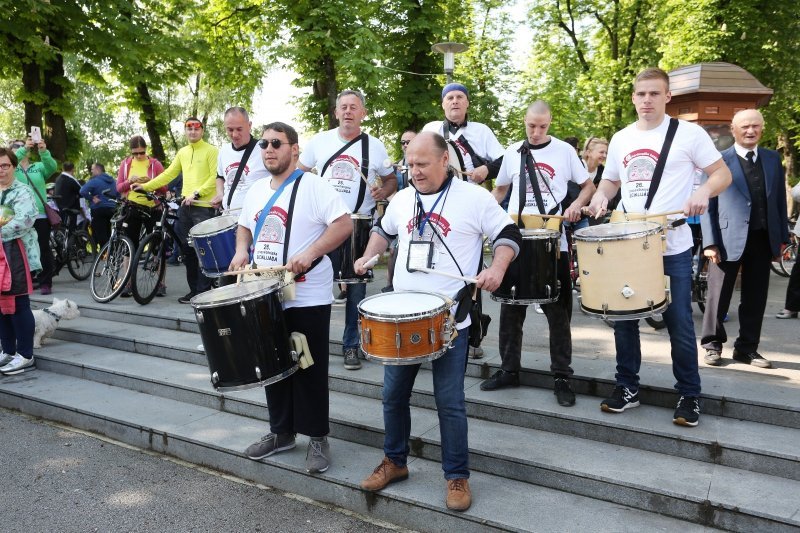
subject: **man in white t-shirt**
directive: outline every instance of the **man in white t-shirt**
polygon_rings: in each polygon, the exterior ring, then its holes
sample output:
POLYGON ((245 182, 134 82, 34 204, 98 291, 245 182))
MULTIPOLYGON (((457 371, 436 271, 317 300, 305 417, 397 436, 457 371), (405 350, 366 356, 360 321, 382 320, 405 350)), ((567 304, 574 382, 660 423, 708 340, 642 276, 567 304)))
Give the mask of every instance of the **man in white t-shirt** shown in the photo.
MULTIPOLYGON (((456 178, 448 171, 448 151, 444 139, 438 134, 424 131, 412 140, 405 155, 415 188, 405 188, 396 194, 379 224, 375 226, 365 253, 355 264, 356 272, 364 272, 364 263, 371 257, 384 251, 393 238, 398 238, 398 260, 394 278, 395 291, 413 290, 437 293, 457 300, 457 294, 467 296, 454 309, 458 334, 445 354, 432 362, 434 394, 439 418, 442 449, 442 467, 447 484, 447 508, 464 512, 470 505, 467 424, 464 389, 464 370, 466 365, 469 316, 462 317, 468 310, 472 289, 464 281, 417 270, 421 267, 477 279, 477 287, 490 291, 495 290, 502 281, 506 268, 519 251, 520 232, 487 191, 456 178), (494 242, 494 259, 490 267, 478 273, 484 233, 494 242)), ((385 430, 384 448, 385 458, 372 474, 361 483, 362 489, 380 491, 390 483, 407 478, 411 415, 409 400, 420 365, 384 365, 383 407, 385 430)))
MULTIPOLYGON (((493 194, 498 203, 502 203, 511 188, 508 210, 520 219, 522 214, 560 214, 561 204, 567 194, 569 182, 574 182, 580 189, 580 193, 562 214, 571 222, 580 220, 581 208, 589 202, 596 188, 572 146, 548 134, 552 116, 549 104, 538 100, 528 107, 524 120, 527 139, 511 145, 505 152, 493 194), (536 175, 531 177, 530 168, 536 175)), ((558 300, 541 306, 548 321, 551 367, 554 377, 554 392, 560 406, 571 406, 575 404, 575 395, 570 384, 572 347, 570 325, 572 309, 572 292, 566 239, 562 232, 558 259, 557 276, 560 286, 558 300)), ((500 312, 499 347, 502 363, 500 369, 480 386, 482 390, 494 390, 510 386, 518 386, 524 323, 528 306, 502 303, 500 312)), ((521 254, 518 260, 522 265, 534 264, 535 258, 521 254)))
MULTIPOLYGON (((668 74, 659 68, 648 68, 639 73, 634 81, 632 98, 639 120, 614 135, 610 142, 605 170, 597 191, 586 211, 595 217, 604 216, 609 201, 621 187, 622 195, 619 208, 631 212, 644 212, 654 171, 664 144, 671 118, 664 113, 671 98, 668 74)), ((667 247, 664 257, 664 272, 670 279, 671 302, 663 314, 669 333, 676 388, 680 396, 673 418, 675 425, 696 426, 699 420, 701 387, 698 366, 698 355, 691 308, 691 252, 693 241, 690 229, 684 224, 667 232, 667 247)), ((731 174, 710 138, 700 126, 679 120, 678 125, 657 191, 654 195, 648 212, 661 213, 682 209, 686 217, 701 215, 706 211, 711 197, 715 197, 731 184, 731 174), (709 178, 693 192, 695 168, 701 168, 709 178)), ((638 391, 641 350, 637 320, 614 321, 617 368, 615 389, 612 396, 601 403, 602 411, 617 413, 639 405, 638 391)))
MULTIPOLYGON (((366 115, 365 98, 359 91, 345 90, 337 96, 335 113, 340 127, 315 135, 305 147, 300 157, 298 168, 305 171, 316 168, 320 176, 328 181, 342 197, 349 210, 355 214, 372 214, 377 201, 386 200, 396 189, 396 178, 384 144, 378 139, 362 131, 361 125, 366 115)), ((355 370, 361 367, 358 354, 359 335, 357 305, 366 295, 366 283, 349 283, 346 293, 345 326, 343 338, 344 369, 355 370)), ((338 249, 330 255, 335 267, 339 268, 344 255, 338 249)))
POLYGON ((231 107, 225 111, 223 124, 227 135, 231 143, 223 145, 220 149, 218 157, 216 188, 216 196, 212 199, 211 203, 224 211, 229 211, 237 215, 244 201, 247 191, 253 183, 270 175, 263 162, 260 149, 256 146, 258 141, 251 133, 252 124, 247 111, 242 107, 231 107))
POLYGON ((341 244, 350 233, 349 212, 340 197, 325 180, 316 175, 296 170, 296 163, 299 151, 297 133, 290 125, 278 122, 266 126, 259 142, 261 158, 273 177, 255 182, 246 194, 238 222, 236 252, 229 270, 239 270, 249 263, 252 243, 252 261, 259 266, 285 265, 295 276, 296 298, 282 302, 288 331, 305 334, 314 361, 313 365, 299 370, 290 376, 265 388, 269 414, 270 433, 246 449, 245 454, 252 459, 257 460, 294 447, 296 432, 310 436, 305 466, 309 473, 325 472, 330 465, 330 452, 326 436, 329 432, 328 349, 331 307, 332 267, 326 254, 341 244))

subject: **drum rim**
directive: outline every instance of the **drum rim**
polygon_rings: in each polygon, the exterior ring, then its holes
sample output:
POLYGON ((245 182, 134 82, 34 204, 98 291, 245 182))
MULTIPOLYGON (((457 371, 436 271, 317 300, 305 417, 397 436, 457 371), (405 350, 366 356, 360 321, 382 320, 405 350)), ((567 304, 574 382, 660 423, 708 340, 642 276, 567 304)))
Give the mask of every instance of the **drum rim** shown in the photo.
POLYGON ((190 305, 195 309, 204 309, 220 307, 234 303, 238 303, 251 300, 264 295, 279 291, 282 287, 281 281, 274 279, 268 279, 264 280, 259 280, 252 282, 247 282, 248 284, 257 283, 269 283, 270 287, 263 287, 246 293, 241 296, 217 300, 210 302, 202 302, 198 300, 212 292, 222 289, 230 291, 230 287, 235 287, 234 285, 230 285, 206 291, 195 296, 190 300, 190 305))
POLYGON ((229 231, 233 228, 235 230, 238 223, 238 218, 233 215, 222 215, 210 218, 197 224, 190 229, 189 235, 194 238, 198 238, 215 236, 229 231), (220 220, 224 218, 230 218, 234 222, 230 225, 215 231, 204 233, 194 232, 196 227, 212 220, 220 220))
POLYGON ((375 321, 387 323, 415 321, 421 318, 436 316, 443 311, 447 310, 452 306, 451 299, 439 293, 415 290, 405 290, 373 295, 362 300, 358 305, 357 309, 360 315, 375 321), (396 315, 389 317, 385 315, 378 315, 373 312, 367 311, 363 309, 362 305, 366 302, 373 299, 389 297, 396 294, 420 294, 436 296, 443 299, 443 304, 430 310, 417 313, 411 313, 400 315, 396 315))
POLYGON ((527 237, 531 240, 543 240, 551 238, 560 238, 562 232, 546 228, 521 228, 520 231, 522 235, 523 241, 527 237))
POLYGON ((667 292, 663 301, 657 304, 654 304, 652 308, 643 308, 631 310, 634 312, 608 311, 599 310, 585 306, 582 302, 579 302, 581 311, 588 316, 595 318, 599 318, 611 321, 620 321, 646 318, 651 317, 656 314, 662 314, 666 310, 670 303, 670 294, 667 292))
POLYGON ((360 350, 368 360, 379 362, 386 366, 404 366, 417 364, 421 364, 427 362, 431 362, 442 357, 451 346, 449 342, 438 351, 427 354, 418 356, 401 358, 402 357, 382 357, 371 354, 363 350, 363 347, 359 347, 360 350))
POLYGON ((222 387, 214 387, 217 392, 231 392, 247 390, 254 388, 268 386, 284 379, 295 373, 299 369, 299 365, 296 361, 293 366, 277 375, 271 377, 257 382, 247 384, 222 387))
POLYGON ((581 228, 574 233, 573 237, 576 242, 595 242, 610 241, 633 240, 652 235, 656 235, 662 232, 663 226, 655 222, 643 220, 637 221, 616 222, 585 228, 581 228), (620 225, 628 225, 631 224, 644 224, 652 227, 649 229, 641 230, 629 233, 617 235, 584 235, 585 230, 592 230, 597 227, 620 225))
POLYGON ((553 303, 559 300, 559 296, 558 292, 555 298, 545 299, 532 299, 530 298, 513 300, 508 298, 500 297, 496 296, 492 293, 489 297, 494 301, 509 305, 522 305, 545 304, 553 303))
POLYGON ((351 213, 350 218, 351 216, 351 220, 367 220, 371 221, 373 217, 369 214, 357 213, 351 213))

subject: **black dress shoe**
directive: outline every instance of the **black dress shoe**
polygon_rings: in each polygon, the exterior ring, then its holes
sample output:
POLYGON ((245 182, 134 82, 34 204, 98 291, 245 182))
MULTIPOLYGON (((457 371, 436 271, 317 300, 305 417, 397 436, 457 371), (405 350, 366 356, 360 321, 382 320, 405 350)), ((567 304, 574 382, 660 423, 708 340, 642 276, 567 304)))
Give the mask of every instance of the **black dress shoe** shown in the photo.
POLYGON ((507 372, 501 369, 494 373, 492 377, 480 384, 480 389, 486 391, 496 390, 508 387, 515 387, 519 386, 519 377, 518 373, 507 372))
POLYGON ((756 352, 745 353, 734 349, 732 356, 733 359, 739 362, 762 368, 772 368, 771 362, 767 360, 758 353, 756 352))
POLYGON ((575 405, 576 399, 575 394, 571 387, 570 380, 568 377, 556 377, 554 381, 554 391, 558 404, 562 406, 571 406, 575 405))
POLYGON ((181 297, 178 300, 179 303, 184 304, 190 303, 190 301, 195 295, 196 297, 196 293, 191 292, 181 297))

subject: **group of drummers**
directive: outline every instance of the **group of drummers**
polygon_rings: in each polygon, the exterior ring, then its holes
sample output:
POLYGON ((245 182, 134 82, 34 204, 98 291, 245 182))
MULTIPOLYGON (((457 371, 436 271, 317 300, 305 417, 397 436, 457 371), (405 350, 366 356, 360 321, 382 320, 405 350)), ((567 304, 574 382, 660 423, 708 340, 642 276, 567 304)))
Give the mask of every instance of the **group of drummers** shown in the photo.
MULTIPOLYGON (((488 127, 468 120, 469 92, 466 86, 451 82, 441 90, 445 118, 403 135, 404 160, 393 166, 382 142, 361 130, 367 104, 361 92, 346 90, 337 96, 337 128, 317 134, 301 149, 296 130, 280 121, 265 126, 260 139, 232 137, 231 179, 220 178, 215 200, 228 210, 227 220, 204 229, 196 223, 190 232, 201 259, 212 256, 222 287, 192 296, 214 387, 224 391, 265 385, 270 432, 245 450, 247 457, 257 460, 295 447, 297 432, 309 436, 305 469, 318 474, 330 466, 328 366, 332 291, 336 283, 348 284, 343 348, 346 368, 360 368, 359 356, 383 363, 384 458, 360 485, 372 492, 409 477, 410 395, 421 363, 430 363, 439 422, 447 508, 462 512, 472 505, 464 383, 471 333, 482 319, 475 306, 482 290, 501 303, 499 326, 501 366, 480 388, 488 391, 519 384, 522 333, 528 305, 539 304, 547 319, 555 399, 564 408, 574 405, 571 331, 572 291, 564 223, 605 217, 609 202, 619 195, 620 223, 590 226, 575 232, 581 280, 581 307, 591 315, 613 320, 617 365, 614 394, 601 402, 601 410, 615 414, 637 406, 641 354, 637 319, 661 312, 667 325, 679 401, 672 420, 676 425, 697 426, 700 414, 698 356, 690 305, 692 235, 683 218, 704 214, 710 200, 729 185, 732 177, 709 136, 699 126, 666 116, 670 80, 664 71, 650 67, 635 77, 632 98, 639 120, 612 136, 602 178, 596 185, 572 146, 548 134, 553 115, 544 101, 531 103, 523 118, 527 138, 504 150, 488 127), (393 250, 392 291, 365 297, 372 266, 390 246, 393 250), (268 178, 248 181, 247 165, 263 165, 268 178), (564 206, 570 181, 577 187, 577 197, 564 206), (484 264, 485 238, 491 243, 492 260, 484 264), (697 168, 708 177, 695 189, 697 168), (494 179, 492 192, 479 185, 494 179)), ((242 117, 239 107, 226 112, 227 134, 230 115, 242 117)))

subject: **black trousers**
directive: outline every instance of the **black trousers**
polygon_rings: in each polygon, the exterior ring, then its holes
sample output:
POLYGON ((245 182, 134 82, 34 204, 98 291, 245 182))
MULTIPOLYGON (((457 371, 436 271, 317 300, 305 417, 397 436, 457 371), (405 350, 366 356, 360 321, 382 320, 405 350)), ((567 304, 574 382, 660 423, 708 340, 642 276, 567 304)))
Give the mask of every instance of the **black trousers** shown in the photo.
MULTIPOLYGON (((540 305, 548 321, 551 364, 551 371, 555 374, 570 376, 574 373, 571 367, 572 346, 571 337, 572 289, 569 271, 569 260, 567 252, 561 252, 558 263, 558 279, 560 283, 559 299, 552 303, 540 305)), ((521 367, 521 349, 523 337, 523 327, 528 307, 523 305, 501 304, 499 332, 499 349, 502 362, 501 369, 510 372, 519 372, 521 367)))
POLYGON ((115 208, 96 208, 91 210, 91 226, 95 242, 98 246, 100 248, 107 243, 110 238, 111 228, 111 220, 115 212, 115 208))
POLYGON ((709 263, 708 274, 708 290, 701 337, 702 348, 721 350, 722 344, 728 340, 723 321, 728 311, 738 272, 741 267, 741 295, 738 313, 740 328, 738 337, 734 343, 734 349, 747 353, 757 351, 760 341, 760 334, 767 301, 772 256, 767 230, 757 230, 749 233, 741 258, 737 261, 725 261, 718 264, 709 263))
POLYGON ((329 432, 329 398, 328 379, 329 357, 329 337, 331 305, 290 308, 285 310, 284 314, 289 332, 298 332, 306 335, 315 364, 305 369, 300 369, 291 376, 266 387, 266 393, 270 422, 270 431, 275 434, 284 433, 298 433, 313 437, 326 436, 329 432))
POLYGON ((790 274, 789 282, 786 295, 785 309, 796 312, 800 310, 800 269, 797 262, 795 262, 790 274))
POLYGON ((48 286, 52 285, 52 278, 54 274, 54 265, 53 254, 50 245, 50 241, 51 225, 47 218, 35 219, 34 228, 36 230, 38 243, 40 252, 40 260, 42 268, 37 278, 40 286, 46 285, 48 286))
POLYGON ((211 279, 203 274, 194 247, 188 244, 188 238, 190 230, 197 224, 215 216, 215 208, 182 205, 179 210, 178 214, 179 218, 176 233, 179 239, 179 244, 184 260, 187 282, 191 293, 196 294, 207 291, 211 288, 211 279))

